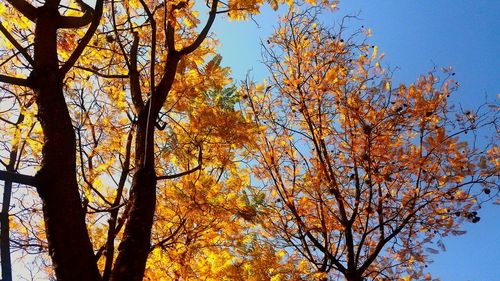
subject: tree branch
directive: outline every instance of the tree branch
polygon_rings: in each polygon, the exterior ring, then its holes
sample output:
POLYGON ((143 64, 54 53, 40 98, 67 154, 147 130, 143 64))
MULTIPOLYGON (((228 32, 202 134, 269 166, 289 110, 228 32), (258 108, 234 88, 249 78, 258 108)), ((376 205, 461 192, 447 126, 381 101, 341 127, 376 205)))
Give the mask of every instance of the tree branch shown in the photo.
POLYGON ((87 10, 83 15, 79 17, 75 16, 61 16, 59 19, 58 23, 58 27, 72 29, 81 28, 91 23, 93 18, 92 16, 93 14, 93 10, 87 10))
POLYGON ((199 150, 198 159, 198 165, 195 167, 186 171, 179 173, 170 175, 158 176, 155 178, 158 180, 174 179, 177 178, 190 174, 196 171, 201 169, 202 165, 202 149, 200 146, 199 150))
MULTIPOLYGON (((82 53, 93 36, 99 24, 103 11, 103 0, 97 0, 96 2, 95 11, 92 19, 91 24, 84 36, 81 38, 80 42, 73 52, 69 58, 60 69, 60 75, 64 76, 73 66, 81 55, 82 53)), ((79 1, 82 3, 84 2, 79 1)))
POLYGON ((28 2, 24 0, 7 0, 8 4, 9 3, 17 10, 30 20, 34 22, 35 20, 36 22, 37 15, 37 11, 35 7, 33 6, 28 2))
POLYGON ((4 171, 0 170, 0 180, 5 181, 9 181, 21 184, 23 184, 36 187, 36 182, 35 177, 27 175, 25 175, 13 172, 4 171))
POLYGON ((137 65, 138 63, 138 55, 139 35, 136 31, 133 34, 133 42, 130 51, 130 62, 128 66, 129 70, 130 89, 131 93, 132 100, 136 113, 140 112, 144 106, 144 102, 142 97, 142 93, 140 83, 140 77, 137 65))
POLYGON ((107 78, 113 78, 124 79, 129 77, 129 75, 121 74, 106 74, 102 73, 95 69, 81 66, 78 66, 78 65, 74 67, 76 68, 90 72, 100 77, 107 78))
POLYGON ((166 242, 168 242, 174 238, 179 232, 184 225, 187 220, 182 218, 179 225, 170 235, 163 239, 151 246, 150 251, 150 252, 154 250, 155 248, 159 247, 163 247, 166 242))
POLYGON ((7 29, 3 26, 2 22, 0 22, 0 31, 9 41, 21 54, 33 67, 34 63, 34 62, 30 55, 26 52, 26 48, 22 47, 20 43, 18 43, 11 33, 9 33, 7 29))
POLYGON ((5 75, 0 74, 0 82, 2 82, 6 83, 20 86, 31 87, 31 84, 28 79, 13 77, 5 75))
POLYGON ((148 21, 150 22, 151 26, 151 43, 150 64, 150 92, 151 96, 154 92, 155 86, 155 73, 156 51, 156 22, 153 15, 144 0, 139 0, 148 17, 148 21))
POLYGON ((82 16, 61 16, 58 23, 60 28, 80 28, 85 26, 91 23, 93 19, 93 17, 94 9, 82 1, 80 0, 76 0, 77 4, 79 5, 81 9, 84 13, 82 16))
POLYGON ((166 45, 169 52, 175 52, 175 30, 174 26, 171 22, 170 19, 167 19, 166 38, 166 45))
POLYGON ((207 22, 205 26, 198 36, 192 44, 184 48, 180 51, 180 55, 186 55, 192 52, 198 48, 204 40, 208 34, 209 31, 216 17, 219 0, 213 0, 212 3, 211 8, 207 22))

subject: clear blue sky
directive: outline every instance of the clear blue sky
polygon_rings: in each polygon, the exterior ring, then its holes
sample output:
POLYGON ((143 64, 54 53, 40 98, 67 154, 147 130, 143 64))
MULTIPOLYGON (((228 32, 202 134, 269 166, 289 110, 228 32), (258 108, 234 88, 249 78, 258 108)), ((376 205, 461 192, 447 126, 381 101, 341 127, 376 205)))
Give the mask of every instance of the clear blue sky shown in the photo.
MULTIPOLYGON (((462 84, 454 100, 466 107, 472 107, 484 101, 485 94, 491 100, 497 99, 500 92, 500 0, 461 0, 457 1, 445 0, 341 0, 340 10, 329 16, 334 20, 345 14, 361 12, 362 21, 353 24, 354 29, 362 25, 372 28, 373 34, 371 41, 386 53, 385 62, 392 67, 400 67, 395 76, 395 82, 412 82, 421 74, 425 74, 435 66, 453 66, 456 73, 455 79, 462 84)), ((482 207, 479 213, 481 220, 478 224, 465 224, 466 235, 456 237, 447 237, 444 241, 448 250, 433 257, 435 262, 429 266, 429 272, 445 281, 500 281, 500 207, 491 205, 482 207)), ((230 23, 219 17, 213 30, 222 43, 221 52, 224 64, 232 67, 234 80, 241 80, 249 70, 255 79, 263 79, 267 74, 259 62, 260 56, 259 40, 264 40, 271 32, 277 15, 268 9, 263 9, 263 14, 255 17, 260 27, 251 21, 243 23, 234 22, 230 23)))

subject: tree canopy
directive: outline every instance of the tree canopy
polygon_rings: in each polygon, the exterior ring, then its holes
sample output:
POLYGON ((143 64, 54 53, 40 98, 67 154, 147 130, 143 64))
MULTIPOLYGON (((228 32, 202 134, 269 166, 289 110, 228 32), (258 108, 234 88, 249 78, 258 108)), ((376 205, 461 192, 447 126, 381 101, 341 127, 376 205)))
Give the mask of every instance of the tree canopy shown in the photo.
POLYGON ((461 233, 460 226, 464 221, 479 222, 478 203, 496 198, 498 191, 499 149, 494 135, 489 143, 478 143, 467 137, 485 129, 498 131, 498 105, 485 105, 475 111, 461 111, 447 103, 456 86, 449 73, 432 72, 407 85, 395 85, 377 47, 365 43, 365 30, 347 30, 342 21, 336 26, 324 25, 316 15, 335 7, 336 1, 310 1, 306 4, 289 1, 267 1, 274 10, 283 4, 288 11, 277 25, 275 33, 263 44, 263 58, 270 75, 266 81, 244 81, 241 85, 232 80, 230 68, 222 66, 215 36, 209 32, 221 13, 231 19, 242 20, 257 14, 264 1, 109 1, 97 0, 93 7, 82 1, 49 0, 43 1, 5 0, 0 7, 0 88, 1 164, 0 179, 4 181, 1 220, 2 280, 12 280, 11 251, 20 252, 21 260, 33 262, 30 274, 63 280, 284 280, 356 280, 433 279, 425 269, 430 254, 444 247, 441 237, 461 233))

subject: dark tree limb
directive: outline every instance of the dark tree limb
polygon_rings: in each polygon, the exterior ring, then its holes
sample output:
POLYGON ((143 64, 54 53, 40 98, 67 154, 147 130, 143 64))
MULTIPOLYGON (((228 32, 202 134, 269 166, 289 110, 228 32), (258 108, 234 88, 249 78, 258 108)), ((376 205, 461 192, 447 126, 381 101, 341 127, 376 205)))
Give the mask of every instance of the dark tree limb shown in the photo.
POLYGON ((37 9, 28 2, 24 0, 7 0, 8 4, 9 3, 17 10, 30 20, 34 22, 35 20, 36 22, 37 14, 37 9))
POLYGON ((185 224, 187 220, 188 219, 181 219, 179 226, 175 228, 175 229, 170 235, 163 239, 151 246, 151 247, 150 251, 152 252, 155 248, 159 247, 163 247, 166 243, 171 241, 180 231, 185 224))
POLYGON ((206 37, 214 22, 217 14, 217 8, 219 1, 220 0, 213 0, 212 3, 208 18, 206 24, 202 30, 193 43, 179 51, 180 56, 181 55, 185 55, 189 54, 195 50, 199 47, 206 37))
POLYGON ((81 55, 93 36, 99 24, 103 11, 103 0, 97 0, 96 3, 95 10, 92 14, 93 16, 91 22, 91 24, 88 29, 84 36, 81 38, 79 43, 67 61, 63 65, 60 70, 60 75, 63 76, 72 68, 78 59, 81 55))
POLYGON ((59 20, 59 27, 62 28, 74 29, 81 28, 86 26, 92 22, 93 16, 92 18, 93 12, 88 10, 85 14, 79 17, 75 16, 61 16, 59 20))
POLYGON ((76 2, 84 13, 82 16, 63 16, 59 17, 59 27, 62 28, 69 28, 74 29, 83 27, 91 23, 93 19, 94 9, 82 1, 80 0, 76 0, 76 2))
POLYGON ((137 112, 141 111, 144 106, 144 102, 142 98, 142 93, 140 83, 140 77, 137 65, 138 65, 138 54, 139 36, 137 32, 133 32, 133 40, 130 52, 129 74, 132 102, 136 111, 137 112))
POLYGON ((10 239, 9 211, 12 192, 12 181, 5 180, 4 185, 2 204, 2 210, 0 214, 0 252, 2 275, 2 281, 12 281, 12 271, 10 239))
POLYGON ((180 173, 169 175, 157 176, 156 180, 160 180, 173 179, 178 178, 192 173, 196 171, 201 169, 202 165, 202 150, 200 146, 198 157, 198 165, 195 167, 186 171, 180 173))
POLYGON ((118 208, 121 204, 121 200, 126 181, 127 178, 130 172, 130 165, 132 142, 133 138, 134 128, 132 127, 128 135, 126 144, 125 148, 126 152, 124 157, 125 159, 123 164, 115 198, 112 206, 113 208, 110 213, 109 228, 108 228, 106 244, 105 245, 106 250, 105 255, 105 266, 103 272, 103 281, 108 281, 111 275, 112 271, 113 260, 115 251, 115 247, 114 245, 117 232, 118 234, 117 227, 119 208, 118 208))
MULTIPOLYGON (((4 186, 2 202, 2 207, 0 217, 0 252, 2 275, 2 281, 12 281, 12 271, 10 239, 10 231, 9 212, 12 193, 13 181, 11 176, 9 179, 4 179, 4 186)), ((16 174, 16 166, 17 156, 22 154, 22 147, 20 150, 19 143, 21 136, 21 130, 18 125, 22 123, 24 119, 24 115, 20 114, 15 125, 15 131, 11 149, 9 155, 9 159, 8 163, 5 167, 7 171, 6 173, 16 174)))
POLYGON ((75 68, 90 72, 100 77, 105 78, 109 78, 124 79, 129 77, 129 75, 121 74, 108 74, 102 73, 95 69, 81 66, 75 66, 75 68))
POLYGON ((1 171, 0 169, 0 180, 4 181, 8 181, 17 183, 31 186, 36 187, 36 182, 35 177, 27 175, 20 174, 15 172, 5 171, 1 171))
POLYGON ((13 77, 5 75, 0 74, 0 82, 6 83, 19 86, 31 87, 31 84, 28 79, 13 77))
POLYGON ((3 25, 0 21, 0 31, 9 41, 19 52, 31 65, 34 65, 34 62, 31 56, 26 52, 26 48, 21 46, 21 45, 13 36, 3 25))

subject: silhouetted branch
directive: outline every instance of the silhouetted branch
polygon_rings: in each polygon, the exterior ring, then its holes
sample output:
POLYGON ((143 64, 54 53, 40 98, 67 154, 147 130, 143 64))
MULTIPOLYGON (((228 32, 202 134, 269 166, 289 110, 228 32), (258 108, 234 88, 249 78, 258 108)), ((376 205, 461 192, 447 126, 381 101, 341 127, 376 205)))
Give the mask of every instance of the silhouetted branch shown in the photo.
POLYGON ((190 174, 196 171, 201 169, 202 165, 202 149, 200 146, 198 157, 198 165, 192 169, 179 173, 170 175, 158 176, 155 178, 158 180, 174 179, 180 177, 190 174))
POLYGON ((9 181, 21 184, 23 184, 36 187, 36 182, 35 177, 12 172, 4 171, 0 171, 0 180, 5 181, 9 181))

